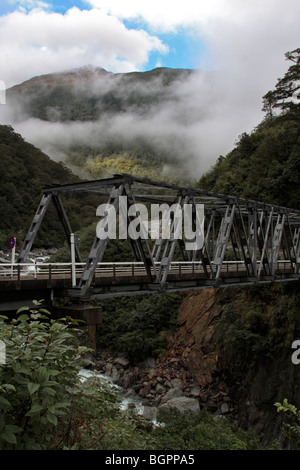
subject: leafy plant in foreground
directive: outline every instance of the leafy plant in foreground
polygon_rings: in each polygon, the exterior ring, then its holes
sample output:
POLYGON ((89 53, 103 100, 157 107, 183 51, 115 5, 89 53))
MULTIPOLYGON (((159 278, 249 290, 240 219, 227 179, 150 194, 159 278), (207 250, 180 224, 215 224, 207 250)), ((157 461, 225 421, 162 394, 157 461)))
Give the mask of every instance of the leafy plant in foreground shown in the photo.
POLYGON ((78 373, 80 366, 79 358, 86 349, 78 345, 76 337, 69 328, 69 321, 49 319, 49 311, 40 308, 39 302, 35 302, 36 309, 31 310, 26 307, 19 310, 20 316, 10 323, 3 323, 0 333, 0 338, 6 345, 6 358, 5 363, 0 365, 0 449, 43 449, 49 447, 54 428, 62 417, 66 416, 71 407, 73 398, 77 391, 78 373))
POLYGON ((69 449, 73 450, 102 449, 136 449, 155 448, 153 440, 147 429, 141 428, 140 418, 121 410, 119 406, 120 397, 96 375, 86 380, 80 380, 81 355, 90 350, 79 345, 75 332, 74 321, 67 319, 56 320, 49 317, 49 312, 41 308, 38 302, 34 302, 36 307, 32 310, 27 307, 20 309, 18 318, 9 323, 7 317, 1 317, 0 340, 5 343, 6 359, 0 366, 0 450, 69 449))
POLYGON ((278 413, 282 412, 286 414, 288 421, 284 422, 282 427, 282 431, 285 436, 290 440, 295 448, 300 449, 300 411, 293 405, 289 403, 287 399, 284 399, 282 403, 277 402, 273 405, 277 408, 278 413))

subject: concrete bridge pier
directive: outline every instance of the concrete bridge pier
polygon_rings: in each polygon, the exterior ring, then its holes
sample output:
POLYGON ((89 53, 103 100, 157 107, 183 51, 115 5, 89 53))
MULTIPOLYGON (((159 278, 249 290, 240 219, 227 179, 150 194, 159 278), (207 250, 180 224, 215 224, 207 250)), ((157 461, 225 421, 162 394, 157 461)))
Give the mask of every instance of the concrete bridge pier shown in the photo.
POLYGON ((86 331, 88 339, 85 346, 90 347, 94 352, 95 356, 97 351, 96 336, 96 330, 98 325, 102 323, 102 306, 93 306, 89 304, 81 303, 83 304, 77 303, 72 305, 66 306, 60 306, 54 305, 50 306, 51 312, 59 318, 71 317, 73 319, 83 321, 84 323, 79 323, 78 327, 83 331, 86 331))

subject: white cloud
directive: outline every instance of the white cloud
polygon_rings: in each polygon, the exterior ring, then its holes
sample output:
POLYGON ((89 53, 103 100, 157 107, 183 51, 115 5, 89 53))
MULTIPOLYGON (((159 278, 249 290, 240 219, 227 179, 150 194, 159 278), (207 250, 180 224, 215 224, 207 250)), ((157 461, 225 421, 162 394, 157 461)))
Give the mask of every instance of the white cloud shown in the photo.
POLYGON ((154 0, 150 1, 131 0, 86 0, 89 4, 123 20, 134 20, 148 25, 148 30, 153 33, 182 31, 182 29, 196 37, 205 45, 204 51, 198 59, 198 68, 208 67, 222 72, 227 83, 229 95, 235 93, 234 100, 240 100, 241 106, 256 107, 256 111, 260 110, 261 98, 266 92, 274 86, 276 81, 286 70, 286 64, 284 60, 284 53, 299 47, 299 34, 300 4, 299 0, 253 0, 249 1, 233 0, 179 0, 154 0))
POLYGON ((127 29, 120 20, 98 9, 82 11, 75 7, 63 14, 48 12, 41 9, 34 9, 27 14, 23 11, 16 11, 0 18, 0 52, 2 59, 1 78, 9 86, 37 75, 54 72, 89 64, 120 72, 136 70, 140 70, 147 61, 149 53, 153 51, 166 52, 167 48, 159 39, 143 30, 127 29))
MULTIPOLYGON (((208 29, 217 22, 237 24, 247 24, 250 18, 255 17, 259 24, 262 21, 267 17, 272 18, 274 14, 289 11, 295 16, 299 10, 299 4, 298 0, 287 0, 283 4, 282 0, 252 0, 247 2, 239 0, 185 0, 183 3, 182 0, 154 0, 150 1, 132 0, 85 0, 93 7, 98 8, 122 19, 140 19, 149 24, 154 29, 161 29, 168 31, 184 26, 188 27, 195 26, 208 29)), ((218 35, 222 36, 222 30, 220 30, 218 35)))
MULTIPOLYGON (((79 137, 90 139, 92 135, 104 136, 116 134, 121 138, 142 136, 159 145, 172 145, 184 158, 191 153, 193 158, 198 162, 199 174, 213 164, 221 153, 225 155, 232 147, 239 134, 251 131, 262 119, 262 96, 275 86, 277 78, 282 77, 288 66, 284 59, 284 53, 299 47, 300 0, 253 0, 249 1, 233 0, 187 0, 183 1, 155 0, 150 1, 134 0, 85 0, 94 8, 88 12, 73 8, 63 15, 36 9, 27 14, 23 10, 0 18, 0 49, 1 59, 0 78, 8 84, 17 83, 33 76, 90 64, 118 72, 143 70, 151 52, 167 53, 167 48, 158 37, 159 33, 182 31, 196 35, 205 44, 212 68, 219 70, 221 80, 213 91, 199 80, 190 80, 178 90, 179 105, 165 104, 143 119, 133 113, 121 116, 113 120, 91 124, 65 126, 34 121, 19 123, 17 130, 30 140, 51 153, 50 145, 55 139, 72 142, 79 137), (141 26, 134 30, 122 22, 131 19, 141 26), (184 126, 179 118, 182 114, 193 118, 184 126)), ((157 64, 164 65, 163 57, 159 56, 157 64)), ((199 56, 199 68, 203 59, 199 56)))
POLYGON ((207 23, 210 19, 223 14, 227 13, 227 1, 217 0, 204 1, 202 0, 186 0, 183 2, 179 0, 154 0, 150 1, 132 0, 86 0, 93 7, 102 9, 122 19, 141 19, 150 25, 153 29, 157 29, 167 31, 172 31, 178 27, 195 25, 201 23, 207 23))

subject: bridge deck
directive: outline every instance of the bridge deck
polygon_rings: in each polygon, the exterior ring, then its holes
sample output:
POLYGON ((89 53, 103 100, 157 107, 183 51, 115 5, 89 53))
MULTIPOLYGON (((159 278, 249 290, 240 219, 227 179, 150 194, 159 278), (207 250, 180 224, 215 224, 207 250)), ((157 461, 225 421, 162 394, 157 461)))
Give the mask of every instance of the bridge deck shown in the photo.
POLYGON ((0 286, 1 298, 7 294, 36 291, 40 295, 39 289, 56 291, 76 301, 86 300, 91 298, 168 291, 272 282, 300 279, 300 211, 252 200, 202 190, 125 174, 117 174, 110 178, 63 185, 51 185, 43 188, 41 199, 25 238, 15 266, 0 266, 0 286), (70 249, 71 259, 81 261, 79 237, 74 234, 62 200, 67 193, 92 193, 100 202, 95 211, 98 223, 96 232, 85 263, 76 264, 76 276, 74 272, 74 264, 55 264, 32 267, 29 274, 25 264, 49 205, 53 204, 70 249), (103 263, 108 243, 107 233, 110 219, 109 213, 123 221, 123 228, 118 235, 120 239, 129 238, 135 263, 103 263), (157 222, 157 230, 148 229, 146 236, 129 236, 132 226, 144 224, 137 205, 142 203, 150 219, 157 222), (154 207, 158 209, 158 214, 151 216, 154 207), (183 228, 182 234, 178 235, 178 227, 183 228), (183 262, 175 262, 179 255, 183 262))
MULTIPOLYGON (((200 289, 212 287, 219 287, 250 284, 267 282, 295 280, 299 279, 300 275, 294 272, 289 261, 282 260, 277 262, 277 268, 274 275, 270 276, 261 275, 259 279, 248 275, 244 262, 228 261, 223 263, 220 277, 216 281, 209 271, 210 266, 203 267, 199 262, 172 262, 168 275, 166 287, 168 291, 183 291, 189 289, 200 289)), ((1 297, 5 294, 10 295, 14 292, 23 292, 28 294, 32 291, 39 291, 43 292, 52 290, 61 295, 66 295, 75 288, 72 277, 71 263, 41 264, 40 265, 26 264, 0 264, 0 289, 1 297)), ((100 298, 151 293, 163 290, 160 284, 149 283, 146 270, 143 263, 133 262, 131 263, 101 263, 96 269, 92 285, 92 293, 88 298, 100 298)), ((80 279, 85 263, 76 263, 76 282, 80 279)))

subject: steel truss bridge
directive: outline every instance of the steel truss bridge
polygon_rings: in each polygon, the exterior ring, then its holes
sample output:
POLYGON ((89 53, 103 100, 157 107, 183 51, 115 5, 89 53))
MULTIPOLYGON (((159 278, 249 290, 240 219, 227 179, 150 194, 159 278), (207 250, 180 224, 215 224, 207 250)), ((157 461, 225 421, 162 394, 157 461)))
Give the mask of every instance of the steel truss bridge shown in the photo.
MULTIPOLYGON (((15 264, 0 265, 0 291, 22 290, 34 286, 44 289, 59 289, 75 302, 87 302, 92 299, 163 292, 169 292, 272 282, 294 281, 300 279, 300 211, 252 200, 202 190, 125 174, 118 174, 110 178, 71 184, 46 186, 42 190, 42 197, 15 264), (200 249, 188 250, 185 238, 176 237, 176 215, 170 211, 169 237, 163 237, 161 229, 155 239, 146 238, 129 239, 135 261, 114 262, 106 263, 102 261, 110 239, 99 237, 96 232, 87 260, 82 260, 78 244, 72 242, 73 231, 63 201, 63 194, 77 192, 91 193, 99 196, 99 204, 105 202, 119 214, 120 208, 120 196, 127 196, 126 228, 136 217, 130 215, 130 206, 141 203, 148 207, 152 204, 165 205, 172 209, 174 204, 184 212, 186 203, 192 207, 192 227, 197 227, 197 205, 204 205, 203 242, 200 249), (67 241, 76 258, 76 263, 42 264, 30 274, 23 269, 28 268, 27 258, 46 212, 51 201, 55 207, 67 241)), ((102 219, 105 225, 107 214, 102 219)))

